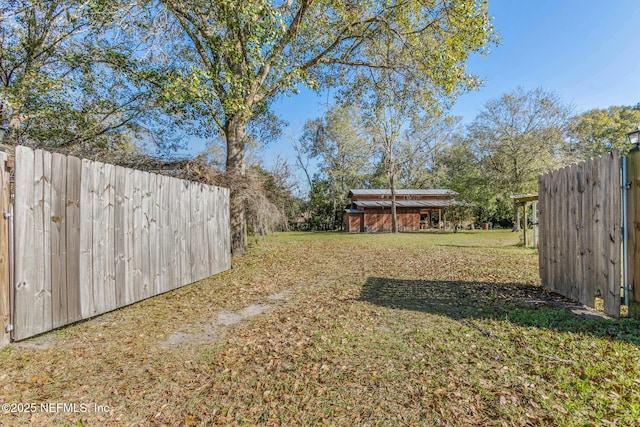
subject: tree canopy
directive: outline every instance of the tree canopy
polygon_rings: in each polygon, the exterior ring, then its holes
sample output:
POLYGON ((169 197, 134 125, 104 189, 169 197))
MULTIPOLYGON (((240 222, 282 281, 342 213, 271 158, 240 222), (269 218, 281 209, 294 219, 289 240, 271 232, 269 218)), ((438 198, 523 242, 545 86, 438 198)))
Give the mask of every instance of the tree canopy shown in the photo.
POLYGON ((630 147, 626 137, 627 133, 640 126, 640 111, 639 107, 623 106, 612 106, 606 109, 593 109, 573 117, 569 125, 569 133, 571 148, 575 155, 582 158, 603 154, 614 149, 626 153, 630 147))
MULTIPOLYGON (((486 3, 473 0, 442 0, 431 2, 412 0, 401 2, 383 0, 341 2, 329 0, 270 1, 262 0, 207 2, 200 0, 159 0, 145 5, 168 16, 167 25, 178 28, 183 36, 175 42, 175 51, 180 60, 175 63, 167 85, 167 97, 179 102, 196 117, 204 118, 210 129, 221 133, 227 145, 226 169, 243 176, 248 124, 256 117, 268 111, 269 104, 279 95, 290 94, 301 84, 313 89, 352 82, 354 69, 387 69, 398 77, 407 72, 416 75, 414 81, 425 93, 435 96, 449 96, 462 88, 475 87, 477 80, 467 73, 465 63, 471 53, 485 51, 494 38, 486 3), (380 45, 393 47, 383 59, 379 54, 380 45)), ((242 252, 247 245, 242 205, 232 202, 232 246, 236 254, 242 252)))
POLYGON ((9 139, 15 143, 26 143, 59 147, 83 145, 122 150, 134 148, 133 139, 149 128, 144 125, 153 121, 152 90, 136 77, 138 60, 134 59, 136 52, 135 43, 130 40, 123 41, 115 35, 115 30, 122 22, 122 4, 100 0, 80 1, 73 0, 55 1, 32 0, 7 2, 0 6, 0 125, 10 130, 9 139))
POLYGON ((487 177, 491 177, 493 185, 508 193, 514 194, 533 190, 537 184, 537 174, 563 164, 565 151, 565 131, 570 115, 570 108, 564 104, 556 94, 547 92, 540 88, 529 91, 519 88, 486 103, 469 128, 469 137, 476 155, 482 162, 487 177))
MULTIPOLYGON (((359 186, 420 187, 450 187, 474 204, 483 221, 509 222, 508 195, 533 190, 538 173, 614 149, 627 152, 626 133, 640 125, 639 107, 613 106, 571 116, 571 108, 552 92, 518 88, 486 103, 468 127, 445 114, 460 93, 481 87, 481 82, 465 65, 471 54, 486 54, 496 41, 485 1, 471 0, 398 1, 270 0, 225 1, 183 0, 138 0, 131 2, 96 0, 11 0, 0 5, 0 126, 9 129, 8 143, 125 152, 138 150, 138 141, 150 140, 161 149, 173 145, 175 134, 191 134, 215 140, 221 145, 211 148, 235 185, 231 205, 233 252, 240 253, 246 248, 246 211, 256 217, 244 191, 243 179, 252 174, 282 212, 287 211, 293 197, 277 173, 250 164, 251 148, 277 139, 286 120, 275 115, 270 107, 278 97, 294 95, 302 87, 337 94, 336 103, 317 119, 309 121, 297 143, 299 161, 320 162, 316 175, 307 174, 315 220, 338 228, 348 189, 359 186)), ((249 223, 254 230, 273 229, 283 215, 249 223)))

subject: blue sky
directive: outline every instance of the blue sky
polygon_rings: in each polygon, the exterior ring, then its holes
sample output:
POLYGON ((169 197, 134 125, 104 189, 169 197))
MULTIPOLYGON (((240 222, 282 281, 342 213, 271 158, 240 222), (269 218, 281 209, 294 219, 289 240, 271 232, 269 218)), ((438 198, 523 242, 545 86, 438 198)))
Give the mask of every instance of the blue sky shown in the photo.
MULTIPOLYGON (((527 90, 539 87, 557 93, 563 101, 573 106, 575 113, 617 105, 634 105, 640 102, 640 0, 489 0, 489 8, 495 28, 503 41, 486 58, 474 57, 469 61, 469 71, 479 76, 485 83, 480 90, 461 96, 450 113, 462 117, 465 123, 471 122, 484 103, 520 86, 527 90)), ((290 138, 298 136, 305 121, 323 115, 327 102, 327 95, 319 96, 303 89, 300 94, 275 101, 274 111, 289 123, 282 138, 264 150, 265 166, 269 167, 279 155, 294 163, 290 138)), ((200 151, 199 144, 192 144, 192 151, 200 151)))

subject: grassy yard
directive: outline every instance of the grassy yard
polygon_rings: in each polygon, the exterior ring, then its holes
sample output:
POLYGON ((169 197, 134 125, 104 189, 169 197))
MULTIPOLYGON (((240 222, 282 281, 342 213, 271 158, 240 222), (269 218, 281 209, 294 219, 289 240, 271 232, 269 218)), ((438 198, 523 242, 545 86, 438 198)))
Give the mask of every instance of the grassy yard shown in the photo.
POLYGON ((536 252, 517 246, 519 237, 511 233, 478 231, 453 234, 352 235, 333 233, 285 233, 272 236, 235 261, 233 270, 164 295, 4 349, 0 357, 0 403, 35 404, 37 413, 0 413, 1 425, 196 425, 419 425, 559 425, 568 426, 601 425, 635 426, 640 422, 640 324, 635 320, 612 321, 577 317, 553 303, 561 300, 538 287, 536 252), (77 412, 58 406, 55 413, 44 413, 40 404, 75 403, 77 412))

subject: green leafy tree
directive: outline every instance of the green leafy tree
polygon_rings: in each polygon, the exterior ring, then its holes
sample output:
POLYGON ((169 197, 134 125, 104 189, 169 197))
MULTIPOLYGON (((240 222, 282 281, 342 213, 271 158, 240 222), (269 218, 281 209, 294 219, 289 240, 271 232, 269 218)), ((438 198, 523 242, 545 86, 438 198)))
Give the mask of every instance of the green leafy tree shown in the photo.
MULTIPOLYGON (((474 80, 466 74, 465 62, 470 53, 482 50, 493 38, 486 2, 474 0, 442 0, 431 2, 412 0, 397 2, 383 0, 365 1, 298 0, 276 1, 257 0, 213 2, 198 0, 159 0, 145 6, 159 15, 168 14, 167 23, 181 30, 183 37, 175 44, 174 51, 177 58, 173 74, 168 78, 166 96, 176 105, 183 105, 193 117, 206 117, 210 128, 223 134, 227 150, 226 169, 241 176, 245 173, 244 154, 248 139, 247 126, 256 117, 268 110, 269 104, 277 95, 294 93, 300 83, 314 89, 351 80, 350 70, 387 68, 399 76, 408 71, 418 76, 415 84, 434 92, 450 92, 458 88, 460 83, 474 80), (377 52, 381 43, 394 47, 395 62, 380 62, 377 52)), ((234 253, 244 252, 246 245, 246 229, 243 205, 231 200, 232 248, 234 253)))
POLYGON ((414 81, 407 77, 400 79, 393 78, 387 71, 374 70, 369 73, 368 79, 363 80, 361 100, 364 116, 364 125, 372 140, 372 145, 379 158, 379 166, 376 171, 383 171, 386 178, 386 185, 391 191, 391 206, 392 232, 397 233, 396 188, 417 184, 419 175, 423 185, 434 181, 432 171, 433 154, 438 146, 444 143, 448 136, 448 120, 443 118, 438 107, 443 102, 455 96, 456 92, 437 98, 414 87, 414 81))
POLYGON ((121 24, 122 14, 121 4, 100 0, 78 1, 74 0, 54 1, 6 1, 0 8, 0 126, 9 129, 8 143, 16 144, 25 143, 60 147, 85 146, 123 150, 134 149, 132 132, 142 133, 149 130, 152 107, 149 87, 134 85, 131 79, 135 79, 137 63, 133 58, 136 47, 130 43, 120 42, 112 30, 121 24))
POLYGON ((455 142, 458 135, 462 133, 460 117, 442 116, 443 115, 431 116, 423 115, 413 119, 406 133, 406 143, 402 145, 400 155, 403 160, 400 165, 399 182, 402 187, 409 188, 433 188, 442 187, 446 177, 443 173, 445 168, 438 167, 438 154, 455 142))
POLYGON ((312 182, 309 194, 309 199, 306 205, 307 218, 307 222, 309 229, 323 230, 333 226, 335 215, 334 203, 331 191, 331 187, 328 181, 316 177, 312 182))
POLYGON ((625 153, 631 148, 626 138, 626 134, 640 125, 640 108, 627 106, 612 106, 606 109, 593 109, 573 117, 568 128, 572 152, 576 156, 580 158, 586 158, 603 154, 615 149, 625 153))
POLYGON ((411 81, 396 78, 386 70, 369 70, 368 79, 359 81, 365 91, 362 102, 365 113, 365 126, 372 139, 372 145, 380 156, 380 163, 387 179, 387 185, 391 193, 391 212, 392 224, 391 231, 394 233, 398 232, 397 222, 396 199, 397 180, 402 161, 401 154, 407 155, 414 151, 410 140, 403 138, 403 130, 409 117, 413 114, 417 114, 419 107, 414 101, 422 100, 419 96, 414 98, 410 88, 411 81))
POLYGON ((331 228, 336 229, 341 227, 343 223, 343 212, 348 203, 348 191, 353 188, 358 188, 362 187, 369 165, 371 150, 369 146, 369 140, 363 132, 361 112, 355 107, 335 105, 320 119, 310 120, 305 124, 300 142, 303 151, 309 158, 317 160, 319 169, 315 180, 324 182, 328 187, 328 201, 331 206, 331 228))
POLYGON ((506 198, 512 194, 534 191, 537 186, 537 175, 546 171, 561 166, 565 160, 566 145, 564 136, 569 117, 570 110, 555 94, 539 89, 528 91, 519 88, 486 103, 469 128, 469 137, 473 145, 474 154, 478 159, 487 179, 506 198))
POLYGON ((462 135, 457 135, 450 144, 444 146, 436 153, 436 175, 441 177, 440 186, 456 191, 459 195, 458 199, 470 204, 477 219, 481 222, 490 222, 495 212, 495 200, 496 192, 490 181, 484 176, 479 161, 476 157, 471 145, 462 135))

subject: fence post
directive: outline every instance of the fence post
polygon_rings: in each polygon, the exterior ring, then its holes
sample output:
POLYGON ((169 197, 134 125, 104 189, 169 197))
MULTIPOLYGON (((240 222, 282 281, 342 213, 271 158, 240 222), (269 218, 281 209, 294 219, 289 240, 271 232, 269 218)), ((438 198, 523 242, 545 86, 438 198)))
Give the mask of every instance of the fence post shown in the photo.
POLYGON ((627 159, 627 174, 625 181, 631 184, 627 194, 627 226, 629 244, 628 253, 628 274, 629 284, 631 288, 630 297, 629 315, 636 318, 640 318, 640 149, 635 148, 629 152, 627 159))
POLYGON ((8 327, 11 323, 11 311, 10 268, 9 247, 8 224, 9 220, 4 214, 9 212, 10 194, 10 177, 7 168, 8 154, 4 152, 0 152, 0 329, 0 349, 10 343, 10 330, 8 327))

